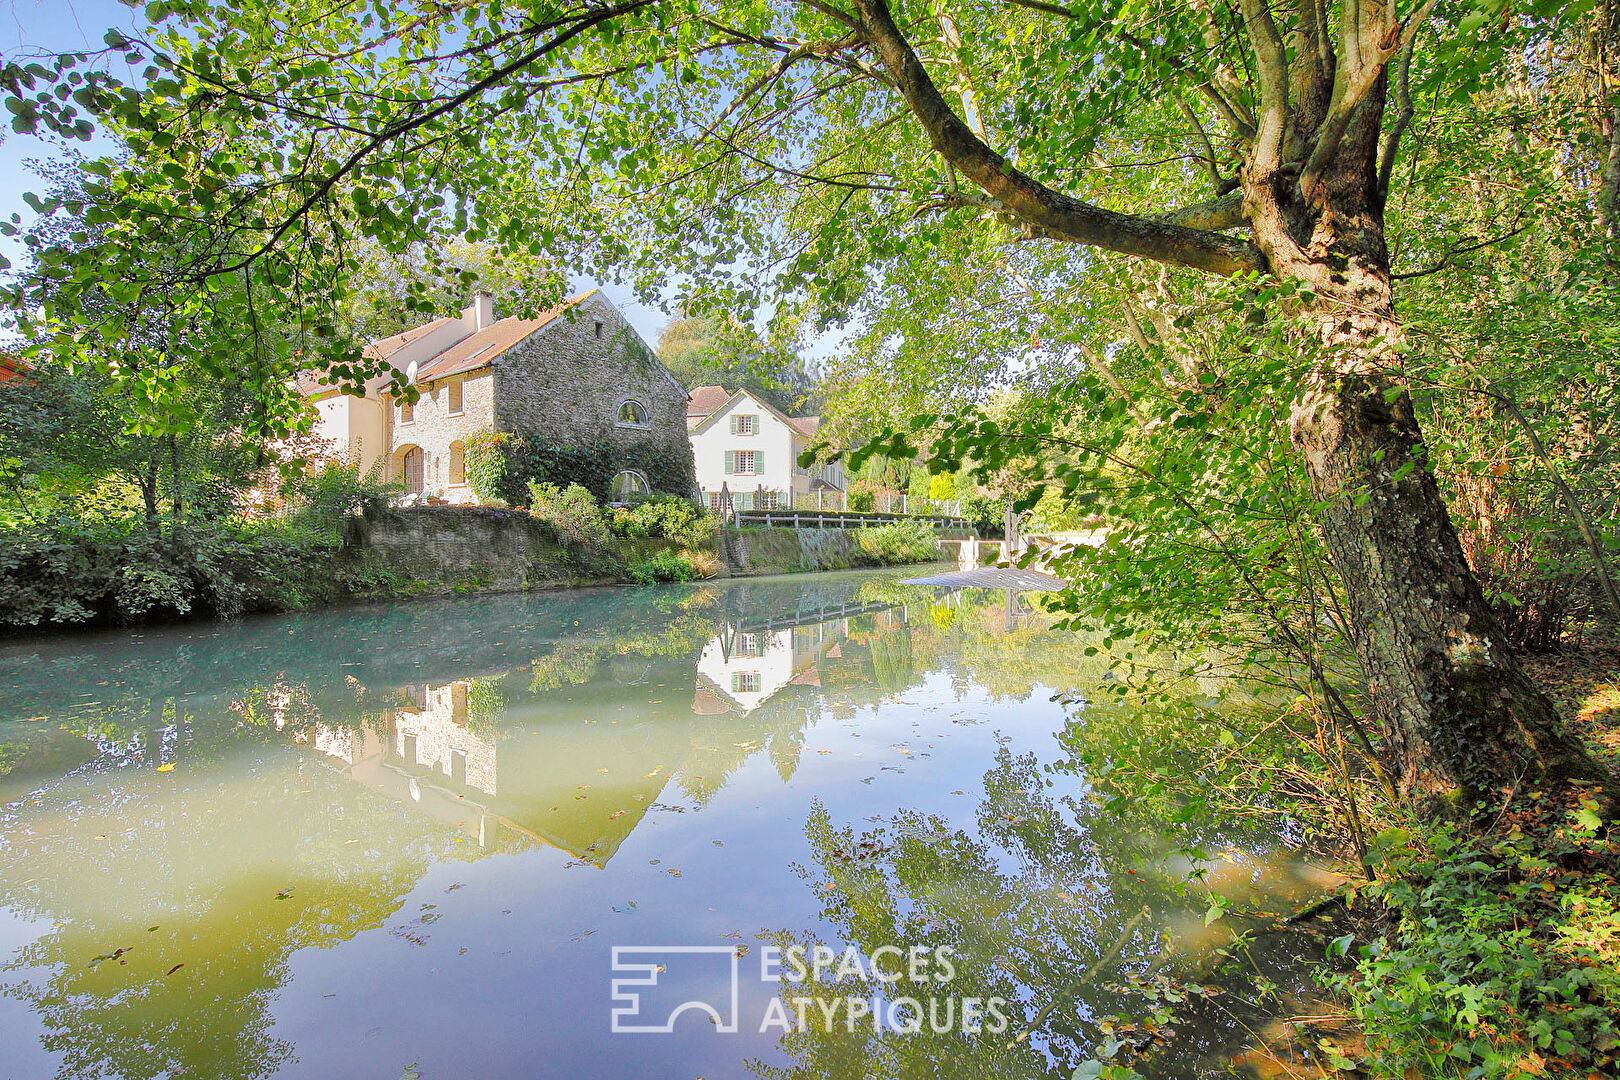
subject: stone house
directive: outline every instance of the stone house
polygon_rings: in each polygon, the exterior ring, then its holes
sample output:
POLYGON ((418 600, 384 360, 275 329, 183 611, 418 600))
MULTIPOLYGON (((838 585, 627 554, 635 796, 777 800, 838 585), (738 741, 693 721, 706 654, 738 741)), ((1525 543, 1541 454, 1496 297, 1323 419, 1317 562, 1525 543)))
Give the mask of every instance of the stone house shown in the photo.
POLYGON ((364 353, 403 374, 419 395, 414 403, 393 395, 387 372, 366 383, 364 396, 347 395, 312 378, 299 387, 317 412, 316 432, 366 471, 376 466, 384 477, 403 483, 410 493, 461 504, 477 501, 466 479, 466 448, 473 436, 488 432, 513 432, 549 445, 607 448, 619 470, 611 485, 615 496, 661 491, 690 497, 695 489, 685 425, 687 394, 608 299, 594 289, 531 319, 494 317, 492 298, 480 294, 457 318, 441 318, 370 344, 364 353), (656 476, 644 463, 659 462, 656 476))
POLYGON ((692 391, 686 416, 699 489, 711 509, 718 509, 722 487, 730 494, 737 510, 791 508, 799 497, 813 494, 818 488, 842 492, 845 486, 844 466, 836 462, 803 467, 798 464, 799 455, 811 446, 820 428, 820 417, 791 417, 746 389, 732 393, 719 386, 703 386, 692 391))

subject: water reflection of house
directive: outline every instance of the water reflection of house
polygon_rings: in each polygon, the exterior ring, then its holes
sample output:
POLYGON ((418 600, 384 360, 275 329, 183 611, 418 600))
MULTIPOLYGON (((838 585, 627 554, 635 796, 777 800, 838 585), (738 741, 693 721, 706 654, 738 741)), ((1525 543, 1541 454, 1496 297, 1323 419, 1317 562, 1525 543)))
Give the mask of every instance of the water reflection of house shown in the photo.
POLYGON ((746 713, 758 708, 788 685, 821 686, 824 658, 837 659, 841 656, 841 643, 850 635, 852 618, 869 617, 885 628, 905 625, 908 610, 880 604, 848 604, 832 610, 819 609, 799 617, 773 621, 740 621, 727 624, 721 634, 707 642, 699 658, 693 711, 701 715, 721 714, 735 710, 746 713))
POLYGON ((737 710, 750 713, 790 683, 819 685, 819 674, 814 662, 841 636, 837 623, 819 623, 773 631, 738 631, 733 623, 706 645, 699 659, 693 711, 707 716, 737 710))
POLYGON ((553 847, 598 866, 604 865, 654 804, 675 766, 690 750, 689 732, 673 724, 625 724, 586 722, 604 706, 599 684, 594 699, 582 687, 506 704, 496 731, 483 732, 470 725, 467 699, 473 683, 464 680, 442 685, 415 685, 396 691, 390 707, 371 715, 364 729, 318 727, 314 748, 343 765, 346 775, 449 826, 487 850, 507 850, 534 845, 553 847))
POLYGON ((490 795, 496 794, 496 751, 494 745, 468 730, 468 705, 469 681, 462 680, 442 686, 415 685, 405 688, 407 703, 393 710, 393 752, 402 764, 444 774, 453 785, 471 787, 490 795))
POLYGON ((397 688, 358 725, 341 728, 324 723, 314 728, 313 746, 353 779, 457 831, 487 851, 546 845, 603 867, 656 804, 672 778, 683 796, 702 802, 758 751, 767 750, 785 780, 791 776, 803 727, 814 718, 786 688, 797 686, 812 695, 830 672, 839 686, 872 683, 866 645, 844 658, 856 638, 904 625, 905 611, 880 604, 837 604, 804 609, 774 619, 737 619, 699 649, 696 643, 672 656, 590 656, 590 638, 565 642, 578 670, 578 681, 538 683, 539 660, 525 672, 397 688))

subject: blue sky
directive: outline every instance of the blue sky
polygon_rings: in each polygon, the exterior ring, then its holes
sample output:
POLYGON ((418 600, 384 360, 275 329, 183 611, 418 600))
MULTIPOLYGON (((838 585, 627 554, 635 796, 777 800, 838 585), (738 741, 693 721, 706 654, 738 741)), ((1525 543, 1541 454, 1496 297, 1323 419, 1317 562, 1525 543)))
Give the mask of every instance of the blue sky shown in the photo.
MULTIPOLYGON (((146 24, 139 11, 114 0, 0 0, 0 53, 7 59, 23 60, 39 53, 102 50, 105 31, 114 26, 130 31, 146 24)), ((6 124, 0 124, 0 217, 21 214, 25 221, 33 214, 22 199, 23 193, 39 189, 39 180, 27 162, 61 155, 64 145, 60 140, 14 134, 6 124)), ((651 345, 669 317, 660 309, 638 302, 629 288, 606 282, 581 282, 576 285, 600 285, 613 303, 621 309, 651 345)), ((0 253, 16 263, 22 248, 15 240, 0 237, 0 253)), ((79 151, 92 154, 112 149, 109 143, 94 137, 90 143, 73 143, 79 151)), ((119 75, 134 81, 135 73, 124 69, 119 75)), ((119 67, 126 67, 120 57, 111 61, 119 67)))

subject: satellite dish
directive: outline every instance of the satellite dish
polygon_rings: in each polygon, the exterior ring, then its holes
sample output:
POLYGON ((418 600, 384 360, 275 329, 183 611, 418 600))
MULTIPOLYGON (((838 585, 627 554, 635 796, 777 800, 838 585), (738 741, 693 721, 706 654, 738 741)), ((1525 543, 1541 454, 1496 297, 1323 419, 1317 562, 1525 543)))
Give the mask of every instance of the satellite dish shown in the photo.
POLYGON ((408 384, 415 384, 418 368, 418 361, 412 360, 407 366, 405 370, 406 380, 408 384))

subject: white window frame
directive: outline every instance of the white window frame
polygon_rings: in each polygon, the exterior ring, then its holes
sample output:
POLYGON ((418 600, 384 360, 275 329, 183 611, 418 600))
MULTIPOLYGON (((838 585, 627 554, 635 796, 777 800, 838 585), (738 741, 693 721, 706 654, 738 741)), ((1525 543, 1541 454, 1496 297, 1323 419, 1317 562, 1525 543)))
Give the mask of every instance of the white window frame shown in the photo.
POLYGON ((734 475, 743 476, 758 476, 756 451, 749 449, 747 450, 734 450, 733 455, 734 475), (743 467, 744 454, 746 456, 747 468, 743 467))
POLYGON ((652 488, 648 477, 639 470, 631 469, 623 469, 616 473, 610 482, 609 494, 611 498, 617 499, 616 490, 620 476, 631 476, 640 482, 642 490, 631 493, 635 495, 648 496, 652 495, 652 488))
POLYGON ((639 400, 628 398, 619 402, 615 409, 615 423, 617 427, 642 430, 651 429, 650 412, 639 400), (639 411, 643 419, 639 421, 629 421, 622 419, 623 410, 628 406, 633 406, 639 411))

